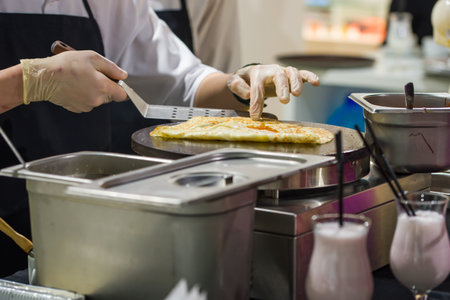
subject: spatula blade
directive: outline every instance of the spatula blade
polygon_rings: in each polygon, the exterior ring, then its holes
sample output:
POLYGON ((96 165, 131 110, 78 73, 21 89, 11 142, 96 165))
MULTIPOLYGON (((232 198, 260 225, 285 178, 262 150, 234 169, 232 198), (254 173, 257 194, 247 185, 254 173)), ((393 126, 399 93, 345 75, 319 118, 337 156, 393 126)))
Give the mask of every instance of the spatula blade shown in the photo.
POLYGON ((216 117, 234 117, 243 115, 233 110, 223 109, 197 108, 177 106, 159 105, 153 105, 149 104, 144 100, 129 86, 124 81, 119 81, 119 85, 121 85, 142 116, 146 118, 156 119, 179 120, 188 120, 193 117, 197 116, 216 117))

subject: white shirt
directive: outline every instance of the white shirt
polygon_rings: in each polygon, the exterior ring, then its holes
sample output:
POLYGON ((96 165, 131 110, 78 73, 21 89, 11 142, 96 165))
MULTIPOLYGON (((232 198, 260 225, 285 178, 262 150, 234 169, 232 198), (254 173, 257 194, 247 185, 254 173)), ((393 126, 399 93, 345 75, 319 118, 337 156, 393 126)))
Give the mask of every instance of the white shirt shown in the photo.
MULTIPOLYGON (((238 0, 186 0, 186 4, 191 26, 194 50, 194 52, 201 61, 222 71, 227 72, 233 72, 242 66, 241 57, 241 45, 239 29, 238 6, 238 0)), ((149 7, 153 8, 155 11, 164 10, 181 10, 182 5, 180 0, 148 0, 149 7)))
MULTIPOLYGON (((100 29, 105 50, 105 56, 127 71, 129 75, 127 82, 151 104, 160 104, 192 106, 197 89, 201 81, 208 75, 218 70, 202 64, 176 36, 170 30, 166 24, 157 17, 153 10, 149 9, 147 0, 90 0, 89 4, 100 29)), ((57 14, 81 16, 88 16, 81 0, 0 0, 0 12, 46 14, 57 14)))

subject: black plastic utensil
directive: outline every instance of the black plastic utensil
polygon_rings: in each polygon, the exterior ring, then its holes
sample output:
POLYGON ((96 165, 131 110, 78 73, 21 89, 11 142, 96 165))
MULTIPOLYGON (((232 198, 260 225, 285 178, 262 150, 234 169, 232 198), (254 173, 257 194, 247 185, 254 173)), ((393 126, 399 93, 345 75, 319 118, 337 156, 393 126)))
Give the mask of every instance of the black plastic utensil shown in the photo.
POLYGON ((414 86, 412 82, 408 82, 404 87, 405 97, 405 104, 407 109, 413 109, 414 105, 414 86))

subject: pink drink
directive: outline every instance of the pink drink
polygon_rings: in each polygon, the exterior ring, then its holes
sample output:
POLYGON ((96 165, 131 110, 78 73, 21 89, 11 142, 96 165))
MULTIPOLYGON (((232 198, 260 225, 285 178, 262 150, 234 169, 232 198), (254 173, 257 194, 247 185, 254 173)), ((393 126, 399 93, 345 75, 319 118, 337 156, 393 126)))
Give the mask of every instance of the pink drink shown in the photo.
POLYGON ((362 222, 361 224, 350 222, 344 222, 344 227, 340 227, 336 219, 331 222, 316 223, 314 227, 314 248, 308 272, 306 283, 306 292, 309 300, 324 299, 333 299, 358 300, 371 299, 373 291, 373 281, 367 251, 366 244, 369 222, 362 222))
POLYGON ((390 253, 390 260, 391 268, 396 278, 404 285, 414 290, 425 292, 435 287, 444 281, 450 270, 450 247, 448 234, 446 229, 444 216, 438 212, 418 210, 415 216, 407 216, 404 212, 398 215, 397 224, 390 253))

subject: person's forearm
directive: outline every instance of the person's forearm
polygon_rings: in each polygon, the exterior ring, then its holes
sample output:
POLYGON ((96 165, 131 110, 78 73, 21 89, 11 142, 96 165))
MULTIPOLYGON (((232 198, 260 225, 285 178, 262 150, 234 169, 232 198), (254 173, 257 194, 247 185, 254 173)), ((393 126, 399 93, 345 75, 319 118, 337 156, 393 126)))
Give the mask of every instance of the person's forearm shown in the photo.
POLYGON ((0 70, 0 114, 22 104, 23 104, 23 88, 22 69, 20 64, 11 67, 6 69, 0 70))
POLYGON ((197 91, 194 103, 194 107, 220 108, 221 109, 232 109, 244 111, 248 110, 248 106, 244 105, 237 100, 227 86, 227 82, 231 76, 231 74, 226 74, 217 72, 219 73, 213 73, 207 76, 201 83, 197 91))

